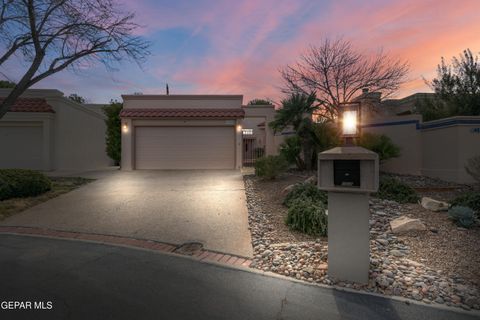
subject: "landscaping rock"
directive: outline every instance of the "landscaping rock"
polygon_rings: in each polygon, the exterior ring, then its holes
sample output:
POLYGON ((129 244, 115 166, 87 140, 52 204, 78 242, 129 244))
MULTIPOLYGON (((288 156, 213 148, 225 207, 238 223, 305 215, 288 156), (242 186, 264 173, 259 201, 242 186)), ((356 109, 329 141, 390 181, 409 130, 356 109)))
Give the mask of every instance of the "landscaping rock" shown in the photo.
POLYGON ((424 231, 426 230, 426 226, 418 219, 413 219, 406 216, 402 216, 400 217, 395 219, 391 221, 390 220, 390 225, 391 229, 394 234, 398 234, 405 233, 413 231, 424 231))
POLYGON ((311 184, 316 185, 317 183, 317 176, 312 176, 308 178, 303 182, 306 184, 310 183, 311 184))
POLYGON ((291 184, 293 185, 289 185, 282 190, 281 193, 284 197, 285 196, 297 185, 295 184, 291 184))
POLYGON ((421 203, 422 207, 428 210, 437 212, 440 211, 446 211, 448 210, 449 204, 445 202, 436 200, 432 198, 426 197, 421 198, 421 203))
MULTIPOLYGON (((264 204, 252 187, 254 179, 250 178, 245 178, 248 213, 254 253, 254 257, 250 267, 265 271, 269 271, 308 282, 345 287, 363 291, 383 294, 401 296, 426 303, 435 303, 459 308, 480 310, 480 289, 477 284, 466 281, 455 274, 444 272, 438 266, 434 269, 430 267, 426 259, 415 255, 405 240, 414 237, 398 235, 391 231, 391 223, 401 217, 400 221, 407 219, 414 220, 404 216, 409 210, 408 205, 400 204, 394 201, 383 200, 374 198, 370 199, 371 222, 370 231, 370 260, 369 283, 364 285, 330 278, 327 274, 328 264, 328 244, 327 239, 321 238, 300 241, 293 239, 278 238, 277 230, 272 226, 270 208, 264 204)), ((417 220, 417 225, 423 230, 421 221, 417 220)), ((422 237, 430 234, 430 231, 417 236, 422 237)), ((444 233, 444 229, 439 227, 439 232, 444 233)), ((441 216, 437 214, 428 213, 432 215, 441 216)), ((289 190, 296 185, 292 185, 289 190)))

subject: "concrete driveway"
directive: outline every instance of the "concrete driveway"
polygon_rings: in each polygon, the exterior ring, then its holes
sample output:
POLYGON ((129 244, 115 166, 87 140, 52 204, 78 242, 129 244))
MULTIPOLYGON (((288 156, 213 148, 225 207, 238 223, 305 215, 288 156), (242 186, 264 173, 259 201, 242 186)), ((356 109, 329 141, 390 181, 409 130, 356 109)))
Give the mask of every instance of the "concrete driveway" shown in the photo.
POLYGON ((250 257, 253 253, 251 245, 243 180, 240 172, 231 170, 154 171, 149 170, 128 172, 116 171, 103 175, 96 181, 71 192, 26 210, 3 221, 0 225, 37 227, 61 230, 115 235, 154 240, 176 244, 192 241, 202 242, 205 248, 212 250, 250 257))

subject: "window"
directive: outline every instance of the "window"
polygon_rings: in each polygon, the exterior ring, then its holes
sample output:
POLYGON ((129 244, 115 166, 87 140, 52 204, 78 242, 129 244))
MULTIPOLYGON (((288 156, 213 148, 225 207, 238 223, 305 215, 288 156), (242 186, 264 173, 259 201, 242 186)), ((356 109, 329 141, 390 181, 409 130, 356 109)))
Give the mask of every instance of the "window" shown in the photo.
POLYGON ((242 129, 243 136, 244 135, 253 135, 253 129, 242 129))

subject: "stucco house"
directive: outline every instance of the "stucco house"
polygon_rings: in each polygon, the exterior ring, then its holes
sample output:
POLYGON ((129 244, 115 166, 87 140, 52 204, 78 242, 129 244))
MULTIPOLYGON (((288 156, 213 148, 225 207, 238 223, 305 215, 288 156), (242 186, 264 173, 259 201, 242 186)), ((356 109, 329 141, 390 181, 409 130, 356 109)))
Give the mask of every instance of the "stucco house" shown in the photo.
POLYGON ((273 120, 275 113, 274 105, 256 106, 242 105, 243 95, 137 95, 122 95, 124 106, 121 113, 122 123, 122 162, 121 166, 123 170, 146 169, 237 169, 241 168, 246 160, 243 156, 252 146, 253 140, 256 147, 263 148, 263 154, 277 154, 278 141, 283 140, 282 136, 275 136, 272 130, 264 124, 273 120))
MULTIPOLYGON (((47 171, 56 170, 89 170, 107 167, 112 164, 105 151, 105 129, 104 117, 100 112, 66 98, 63 93, 57 90, 35 89, 29 89, 21 96, 0 121, 0 168, 23 168, 47 171)), ((11 89, 0 89, 0 101, 9 93, 11 89)))

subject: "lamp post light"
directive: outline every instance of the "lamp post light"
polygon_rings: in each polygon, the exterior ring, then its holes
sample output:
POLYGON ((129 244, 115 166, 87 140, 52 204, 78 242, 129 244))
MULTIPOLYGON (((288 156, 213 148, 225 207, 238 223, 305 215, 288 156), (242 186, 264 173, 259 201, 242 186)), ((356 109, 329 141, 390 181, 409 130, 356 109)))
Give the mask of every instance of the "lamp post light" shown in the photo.
POLYGON ((358 103, 344 103, 340 105, 340 118, 342 130, 342 135, 344 139, 344 146, 353 146, 354 143, 353 140, 360 135, 360 107, 358 103))
POLYGON ((360 135, 360 106, 356 103, 347 103, 340 106, 339 118, 342 130, 345 145, 318 153, 318 186, 320 190, 328 191, 328 274, 335 279, 367 284, 369 277, 370 256, 369 227, 369 194, 378 191, 378 177, 379 167, 377 154, 369 150, 354 145, 353 140, 360 135))

